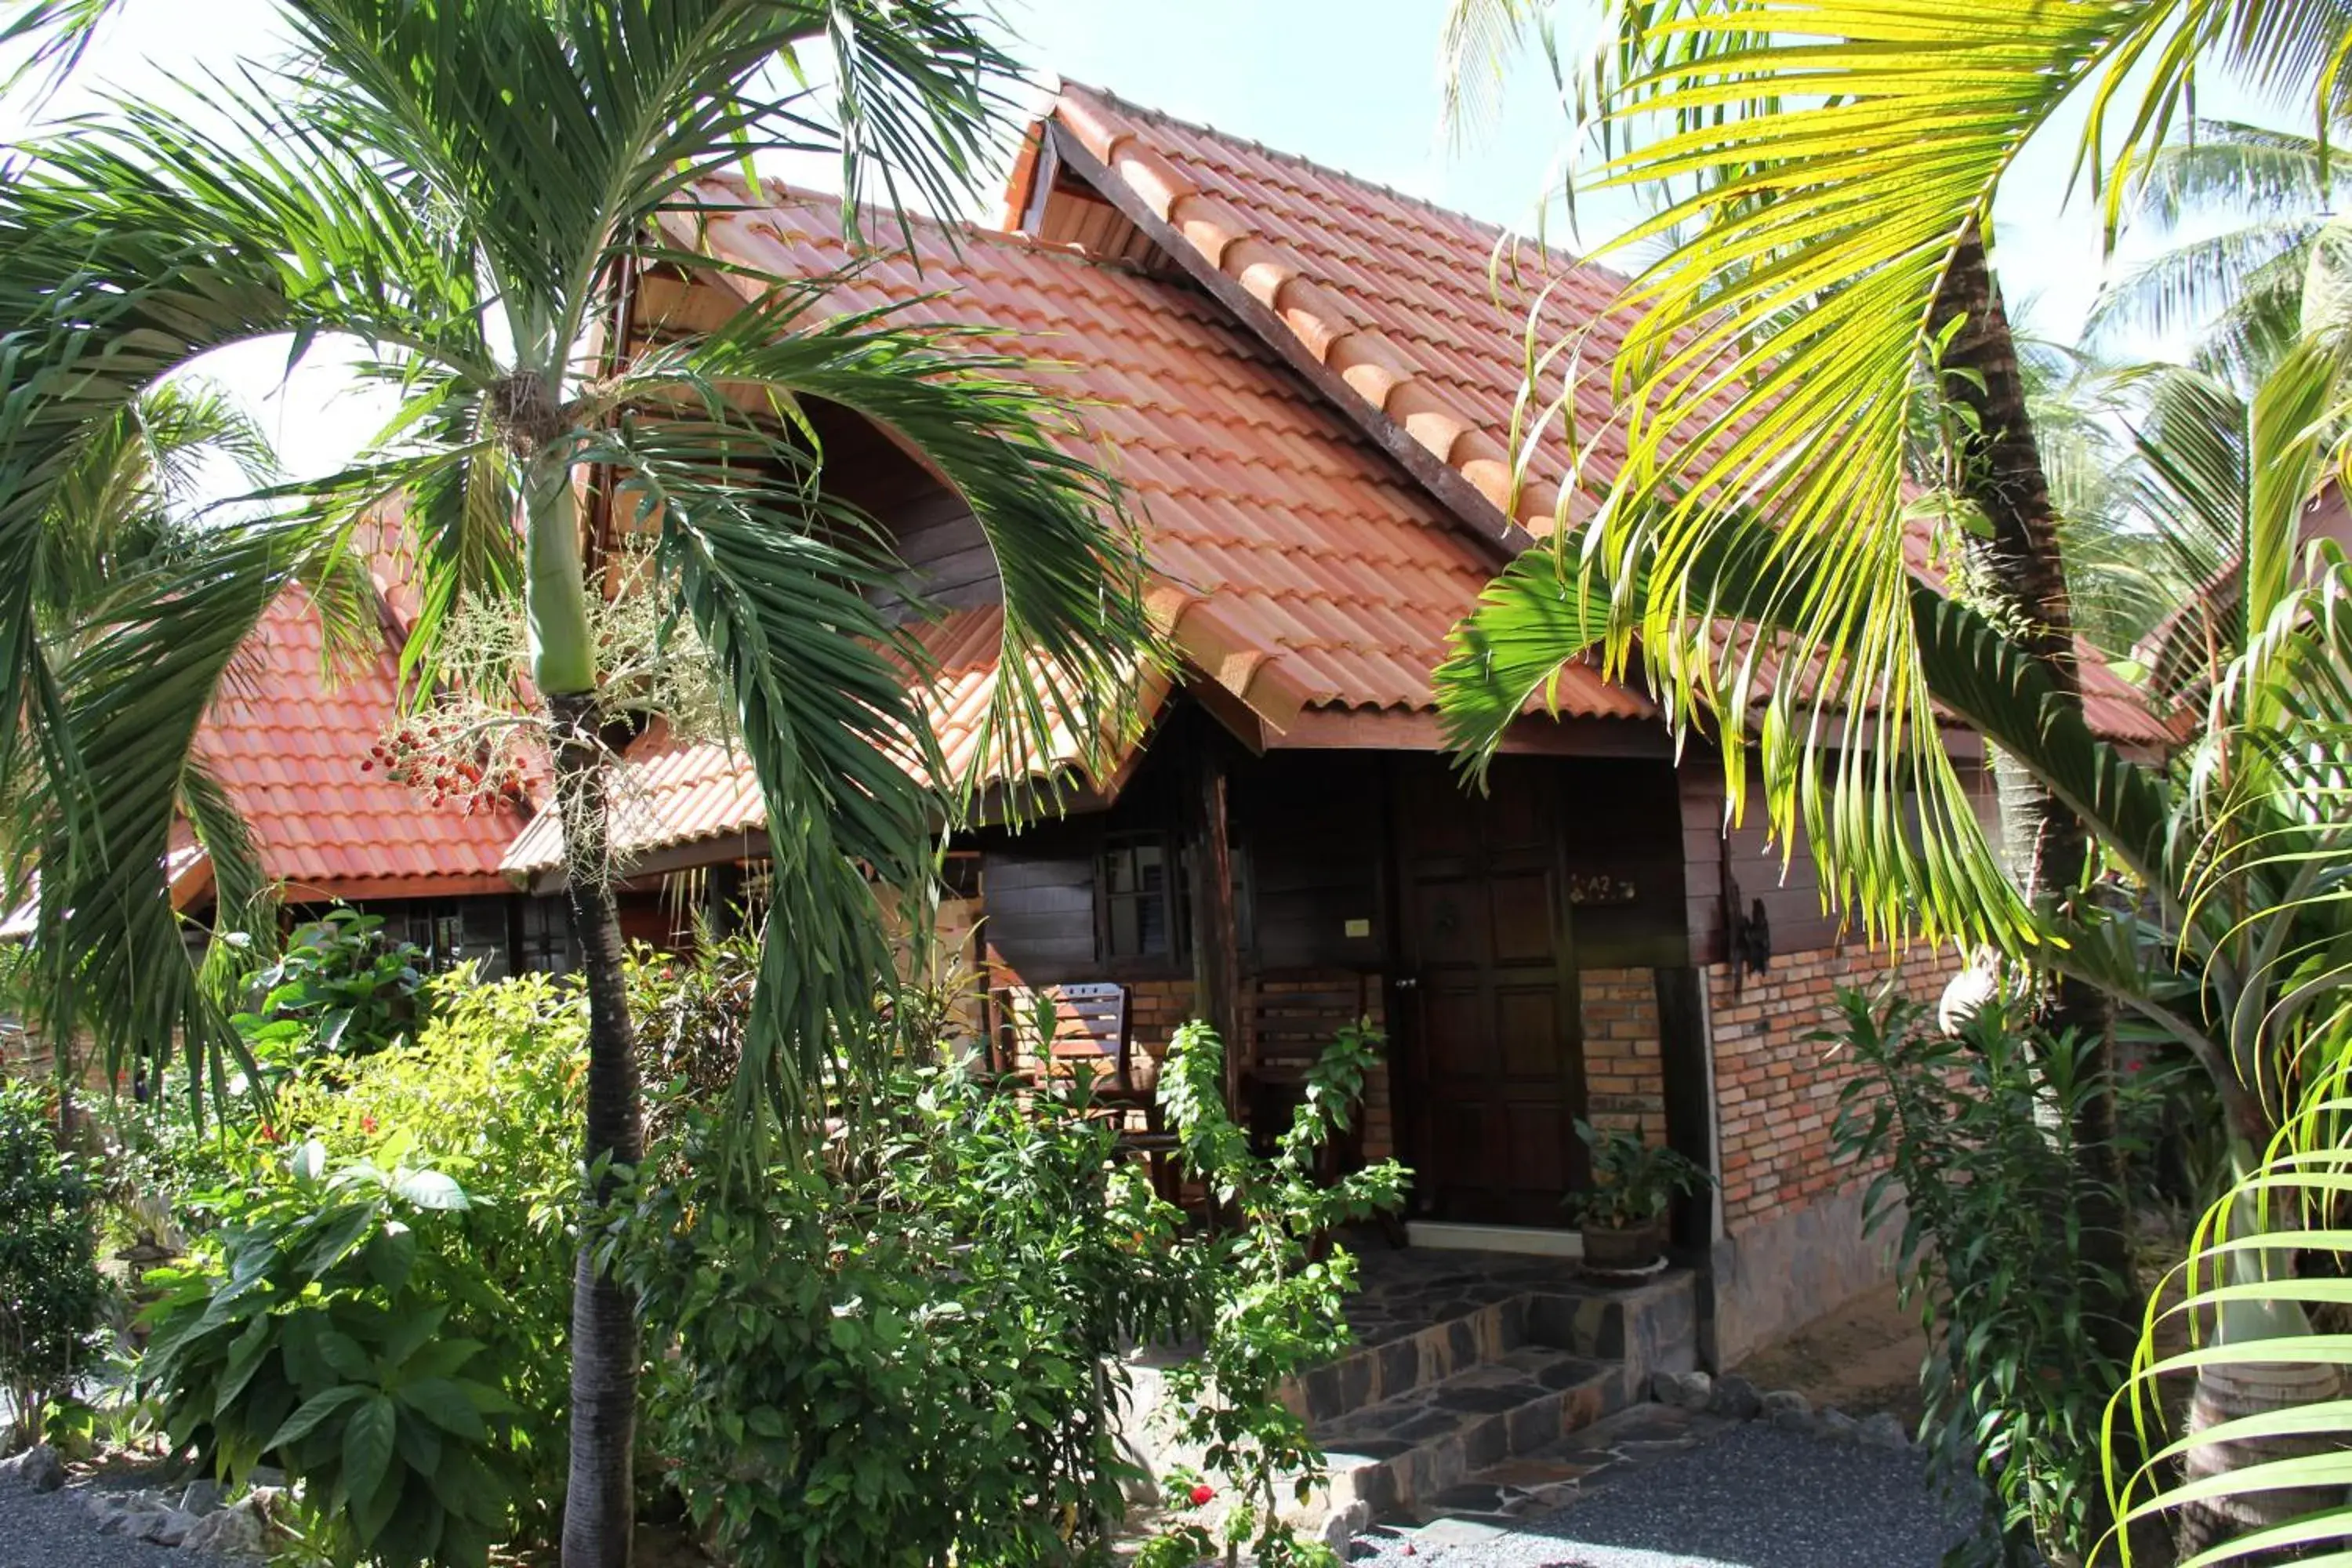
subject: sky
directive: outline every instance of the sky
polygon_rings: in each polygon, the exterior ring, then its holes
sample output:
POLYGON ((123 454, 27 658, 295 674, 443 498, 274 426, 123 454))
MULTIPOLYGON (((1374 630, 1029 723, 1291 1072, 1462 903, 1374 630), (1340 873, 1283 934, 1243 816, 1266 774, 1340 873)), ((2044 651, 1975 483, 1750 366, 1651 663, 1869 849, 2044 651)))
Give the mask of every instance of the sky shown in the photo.
MULTIPOLYGON (((1545 66, 1531 57, 1512 73, 1499 119, 1468 148, 1454 148, 1444 135, 1436 60, 1444 0, 998 0, 1020 57, 1038 71, 1108 88, 1133 100, 1317 161, 1500 225, 1527 225, 1544 196, 1558 195, 1556 170, 1567 127, 1545 66)), ((2030 331, 2071 342, 2102 279, 2098 218, 2087 193, 2066 190, 2074 127, 2062 124, 2024 154, 1996 209, 1996 256, 2005 289, 2030 331)), ((101 83, 140 97, 169 95, 168 77, 278 54, 270 0, 126 0, 53 112, 74 110, 101 83)), ((292 472, 311 474, 335 468, 383 420, 384 405, 350 393, 348 378, 330 363, 285 378, 283 347, 255 345, 217 357, 205 368, 252 402, 292 472)), ((1636 216, 1628 201, 1580 202, 1577 249, 1593 249, 1636 216)), ((2208 89, 2205 113, 2245 112, 2227 93, 2208 89)), ((1567 0, 1561 10, 1564 43, 1588 25, 1567 0)), ((2151 247, 2127 238, 2116 264, 2126 265, 2151 247)), ((14 140, 26 127, 0 113, 0 135, 14 140)), ((780 171, 795 179, 824 177, 805 167, 780 171)), ((2177 345, 2139 343, 2144 357, 2177 345)), ((1562 240, 1556 204, 1549 237, 1562 240)))

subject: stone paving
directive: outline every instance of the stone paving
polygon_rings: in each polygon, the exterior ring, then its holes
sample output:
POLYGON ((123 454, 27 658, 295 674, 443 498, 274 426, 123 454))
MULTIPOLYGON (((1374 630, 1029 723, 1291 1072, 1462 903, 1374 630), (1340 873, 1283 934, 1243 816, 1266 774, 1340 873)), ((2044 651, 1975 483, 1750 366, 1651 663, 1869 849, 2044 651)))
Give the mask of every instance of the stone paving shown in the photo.
POLYGON ((1579 1265, 1573 1259, 1465 1251, 1389 1247, 1375 1238, 1357 1250, 1360 1289, 1346 1304, 1347 1317, 1360 1346, 1375 1346, 1415 1333, 1432 1324, 1465 1317, 1481 1306, 1496 1304, 1530 1292, 1573 1287, 1580 1279, 1579 1265))
POLYGON ((1742 1425, 1732 1417, 1643 1403, 1602 1418, 1545 1447, 1482 1469, 1435 1495, 1416 1510, 1423 1519, 1448 1518, 1476 1520, 1499 1524, 1553 1512, 1645 1465, 1688 1451, 1742 1425))

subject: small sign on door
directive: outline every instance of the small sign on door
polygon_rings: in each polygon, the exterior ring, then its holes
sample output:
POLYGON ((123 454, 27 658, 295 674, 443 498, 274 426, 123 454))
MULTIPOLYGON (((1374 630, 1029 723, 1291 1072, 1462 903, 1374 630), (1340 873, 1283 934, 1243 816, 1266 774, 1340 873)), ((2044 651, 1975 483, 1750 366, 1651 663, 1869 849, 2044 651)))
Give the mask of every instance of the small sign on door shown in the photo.
POLYGON ((1344 935, 1348 938, 1369 938, 1371 933, 1371 921, 1367 918, 1353 918, 1344 921, 1344 935))

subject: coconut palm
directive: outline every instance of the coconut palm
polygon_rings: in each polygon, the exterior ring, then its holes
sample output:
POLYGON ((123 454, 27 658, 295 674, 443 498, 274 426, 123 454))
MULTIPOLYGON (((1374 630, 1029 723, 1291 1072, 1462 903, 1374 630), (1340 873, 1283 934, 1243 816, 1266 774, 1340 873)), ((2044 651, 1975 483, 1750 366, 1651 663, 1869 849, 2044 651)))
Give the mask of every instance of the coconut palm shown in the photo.
MULTIPOLYGON (((2208 689, 2191 750, 2168 771, 2129 761, 2094 736, 2041 666, 1982 610, 1915 584, 1905 609, 1931 698, 2002 749, 2088 825, 2107 855, 2137 877, 2162 912, 2164 936, 2152 943, 2128 917, 2058 911, 2042 916, 2042 959, 2111 997, 2191 1051, 2217 1084, 2240 1168, 2254 1171, 2300 1084, 2323 1078, 2341 1095, 2342 1075, 2326 1069, 2352 1042, 2343 1002, 2352 960, 2352 902, 2342 892, 2352 845, 2343 762, 2352 726, 2352 573, 2336 561, 2304 577, 2286 573, 2304 499, 2319 480, 2325 457, 2309 413, 2342 401, 2344 374, 2334 355, 2305 344, 2272 373, 2241 425, 2226 402, 2206 405, 2221 426, 2190 440, 2177 412, 2169 475, 2197 471, 2206 452, 2236 452, 2235 467, 2205 470, 2213 483, 2238 476, 2233 500, 2195 494, 2236 525, 2245 627, 2208 689)), ((1568 658, 1590 656, 1606 643, 1612 590, 1555 552, 1528 555, 1491 585, 1438 678, 1453 740, 1480 764, 1568 658)), ((1794 634, 1793 605, 1822 590, 1818 571, 1779 547, 1778 531, 1759 518, 1727 513, 1681 588, 1754 630, 1756 644, 1794 634)), ((2305 1282, 2272 1293, 2258 1312, 2241 1303, 2222 1323, 2219 1346, 2258 1336, 2241 1356, 2212 1348, 2158 1370, 2199 1372, 2199 1399, 2211 1410, 2249 1414, 2258 1396, 2242 1386, 2250 1362, 2318 1366, 2294 1384, 2298 1401, 2329 1399, 2352 1349, 2322 1338, 2288 1352, 2278 1342, 2307 1329, 2294 1297, 2326 1298, 2339 1286, 2305 1282)), ((2237 1221, 2215 1232, 2212 1257, 2250 1247, 2243 1195, 2237 1221)), ((2263 1436, 2258 1426, 2216 1428, 2222 1445, 2263 1436)), ((2323 1404, 2302 1423, 2334 1421, 2343 1430, 2347 1409, 2323 1404)), ((2142 1517, 2184 1502, 2168 1493, 2139 1507, 2142 1517)), ((1633 592, 1654 592, 1645 573, 1633 592)), ((2292 1129, 2308 1144, 2308 1119, 2292 1129)))
MULTIPOLYGON (((591 619, 585 510, 610 497, 652 540, 639 584, 706 652, 765 801, 775 902, 738 1103, 794 1110, 825 1062, 871 1047, 871 988, 890 965, 874 885, 917 889, 929 872, 929 838, 957 802, 908 684, 920 652, 877 606, 897 574, 878 530, 835 494, 803 404, 817 399, 886 426, 963 495, 996 552, 1005 598, 998 748, 1014 758, 1057 717, 1081 735, 1110 732, 1148 634, 1134 550, 1097 470, 1065 454, 1052 401, 965 337, 827 312, 822 279, 777 279, 735 319, 629 358, 604 333, 629 279, 676 261, 658 223, 703 176, 780 148, 838 152, 854 222, 864 189, 947 209, 981 168, 1010 64, 955 0, 281 0, 298 58, 205 83, 202 115, 122 101, 14 156, 0 181, 0 334, 12 358, 0 405, 0 684, 26 725, 0 732, 0 784, 37 766, 58 786, 40 863, 49 1005, 118 1049, 181 1031, 195 1057, 235 1048, 218 1016, 173 983, 169 1010, 131 981, 177 938, 158 892, 163 848, 194 726, 263 607, 307 570, 342 552, 355 518, 397 495, 418 541, 421 605, 403 660, 420 700, 446 668, 445 641, 468 605, 519 604, 563 826, 570 907, 591 1015, 583 1154, 592 1205, 641 1151, 637 1089, 610 877, 606 710, 591 619), (350 345, 402 395, 402 414, 372 456, 122 595, 80 657, 59 663, 37 636, 23 570, 86 433, 176 367, 222 344, 267 336, 350 345)), ((562 1544, 568 1568, 626 1562, 637 1338, 633 1300, 583 1243, 573 1296, 571 1473, 562 1544)))
MULTIPOLYGON (((1545 640, 1625 669, 1638 640, 1647 675, 1685 724, 1710 716, 1736 800, 1759 752, 1767 810, 1785 843, 1809 837, 1831 887, 1874 929, 1908 921, 2035 953, 2056 976, 2040 1021, 2099 1036, 2108 1024, 2107 989, 2044 939, 2091 919, 2083 890, 2096 862, 2091 827, 2143 876, 2159 873, 2167 817, 2160 782, 2080 751, 2068 769, 2007 764, 2002 809, 2020 886, 2004 879, 1937 736, 1937 703, 1966 714, 2011 760, 2058 733, 2086 740, 2061 528, 1988 243, 1995 198, 2020 150, 2080 93, 2094 102, 2080 159, 2114 222, 2129 188, 2119 174, 2166 141, 2199 69, 2229 71, 2280 99, 2315 104, 2352 19, 2342 0, 1995 0, 1962 7, 1930 0, 1622 0, 1577 92, 1604 157, 1590 184, 1640 187, 1661 197, 1620 247, 1682 232, 1626 290, 1636 319, 1614 369, 1630 453, 1587 528, 1565 537, 1552 559, 1507 573, 1456 659, 1459 733, 1473 744, 1496 711, 1472 694, 1480 663, 1535 676, 1517 697, 1540 690, 1545 640), (1934 521, 1951 532, 1967 605, 1943 604, 1913 575, 1919 509, 1906 482, 1907 389, 1925 367, 1950 406, 1950 495, 1934 521), (1979 710, 1993 690, 2035 717, 2026 725, 1979 710), (1726 618, 1764 630, 1724 637, 1726 618)), ((1461 0, 1454 37, 1510 36, 1549 9, 1538 0, 1461 0)), ((2113 1279, 2132 1278, 2121 1215, 2088 1215, 2113 1279)), ((2112 1161, 2112 1097, 2091 1096, 2077 1147, 2112 1161)), ((2309 462, 2253 470, 2258 499, 2276 500, 2276 486, 2315 479, 2309 462)), ((2318 412, 2298 402, 2324 378, 2286 376, 2273 415, 2318 412)), ((2132 1339, 2120 1299, 2098 1328, 2120 1356, 2132 1339)))
POLYGON ((2105 286, 2091 310, 2085 332, 2094 342, 2112 342, 2127 331, 2192 337, 2198 363, 2243 385, 2251 384, 2292 342, 2298 331, 2302 285, 2314 243, 2334 206, 2334 159, 2319 138, 2232 121, 2198 121, 2185 139, 2168 143, 2153 153, 2139 179, 2132 220, 2166 235, 2194 220, 2226 214, 2231 226, 2163 250, 2105 286))

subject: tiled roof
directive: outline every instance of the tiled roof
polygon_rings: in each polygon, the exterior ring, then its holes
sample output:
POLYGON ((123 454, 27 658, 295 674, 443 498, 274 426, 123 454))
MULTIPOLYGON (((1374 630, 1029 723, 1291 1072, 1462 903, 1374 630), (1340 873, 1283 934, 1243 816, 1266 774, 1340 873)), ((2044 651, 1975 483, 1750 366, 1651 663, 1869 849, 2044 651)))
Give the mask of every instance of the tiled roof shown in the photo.
MULTIPOLYGON (((1499 511, 1538 533, 1549 530, 1570 465, 1564 429, 1593 477, 1585 492, 1605 486, 1625 457, 1606 381, 1629 319, 1617 302, 1623 276, 1529 241, 1503 245, 1504 231, 1333 170, 1143 109, 1096 89, 1065 82, 1052 115, 1110 174, 1176 231, 1198 260, 1237 284, 1275 315, 1305 349, 1429 452, 1464 476, 1499 511), (1558 398, 1573 365, 1582 370, 1526 483, 1515 483, 1508 447, 1515 421, 1534 422, 1521 406, 1530 312, 1540 307, 1539 343, 1579 342, 1575 355, 1553 362, 1542 382, 1545 399, 1558 398)), ((1037 164, 1024 161, 1008 208, 1025 207, 1037 164)), ((1572 521, 1587 514, 1580 497, 1569 507, 1572 521)))
POLYGON ((362 765, 397 711, 397 654, 388 637, 373 657, 323 674, 320 616, 299 587, 288 589, 265 613, 198 732, 196 748, 248 825, 267 875, 285 882, 289 899, 419 897, 505 889, 497 874, 501 855, 523 822, 512 808, 432 807, 404 785, 362 765))
MULTIPOLYGON (((740 836, 764 827, 762 803, 750 761, 740 749, 719 742, 679 742, 656 726, 628 747, 614 797, 612 835, 614 848, 625 860, 656 849, 740 836)), ((1002 609, 986 606, 954 612, 919 629, 917 636, 933 673, 921 692, 950 777, 965 778, 988 759, 982 756, 1003 634, 1002 609)), ((561 819, 551 805, 541 810, 502 858, 502 870, 525 878, 551 870, 562 863, 561 819)), ((1089 749, 1058 725, 1044 757, 1031 759, 1036 771, 1055 772, 1086 762, 1089 749)), ((1146 689, 1147 710, 1165 692, 1165 682, 1154 681, 1146 689)), ((981 777, 1004 771, 992 766, 981 777)))
MULTIPOLYGON (((1347 174, 1129 103, 1100 89, 1065 81, 1049 114, 1117 184, 1167 225, 1187 253, 1174 258, 1199 278, 1238 285, 1296 341, 1289 346, 1339 376, 1386 420, 1465 479, 1498 511, 1536 535, 1550 531, 1566 486, 1568 519, 1581 521, 1622 464, 1626 451, 1606 384, 1629 321, 1618 300, 1623 275, 1347 174), (1548 361, 1533 407, 1522 398, 1531 337, 1538 351, 1566 341, 1575 351, 1548 361), (1557 403, 1545 441, 1528 441, 1525 427, 1557 403), (1527 472, 1513 473, 1510 444, 1519 430, 1527 472)), ((2178 739, 2137 691, 2080 643, 2087 717, 2096 731, 2119 742, 2167 745, 2178 739)), ((1008 222, 1039 207, 1034 185, 1044 168, 1034 132, 1007 193, 1008 222)), ((1906 531, 1906 563, 1921 580, 1941 587, 1924 525, 1906 531)))
MULTIPOLYGON (((1304 707, 1426 710, 1448 633, 1492 574, 1492 557, 1462 533, 1442 506, 1222 306, 1183 280, 984 229, 960 232, 919 220, 911 224, 919 271, 893 256, 830 291, 824 308, 844 311, 899 305, 899 321, 982 323, 1002 331, 996 347, 1055 363, 1045 384, 1082 403, 1086 457, 1108 463, 1130 489, 1154 570, 1153 609, 1188 660, 1281 731, 1304 707)), ((701 215, 698 241, 720 258, 783 277, 821 275, 849 265, 835 202, 769 185, 765 209, 701 215)), ((1654 712, 1646 696, 1572 670, 1559 697, 1563 712, 1587 718, 1645 718, 1654 712)), ((742 186, 714 182, 702 188, 706 201, 742 205, 742 186)), ((753 280, 728 274, 727 282, 751 294, 753 280)))

